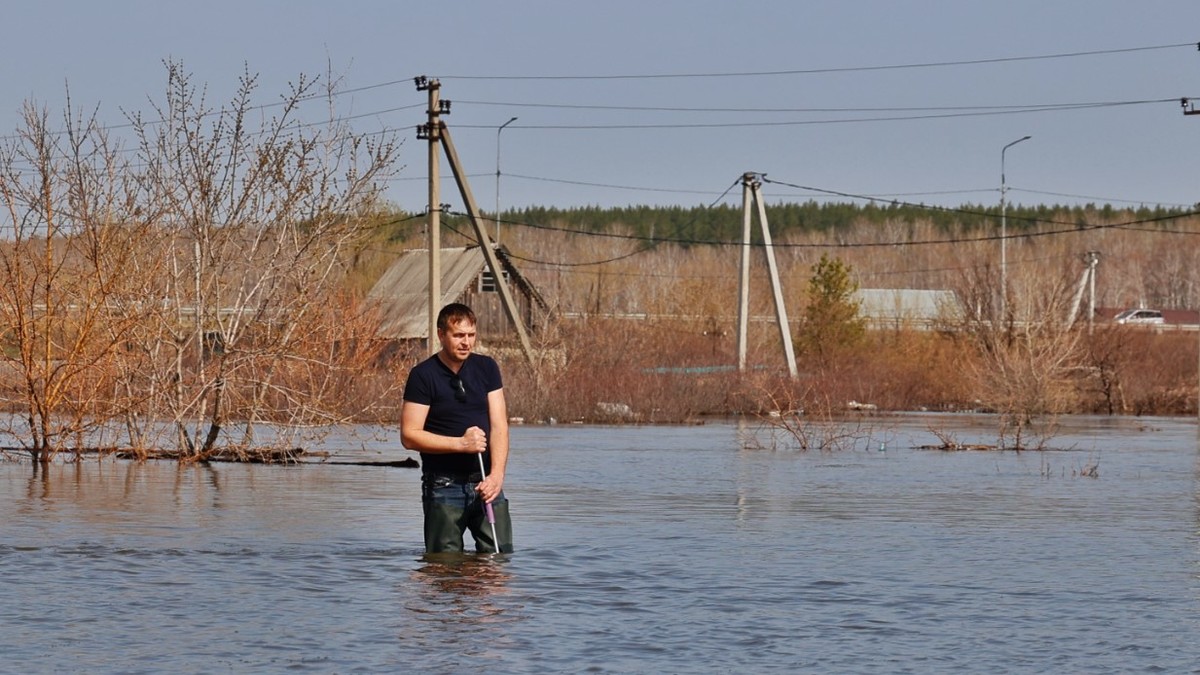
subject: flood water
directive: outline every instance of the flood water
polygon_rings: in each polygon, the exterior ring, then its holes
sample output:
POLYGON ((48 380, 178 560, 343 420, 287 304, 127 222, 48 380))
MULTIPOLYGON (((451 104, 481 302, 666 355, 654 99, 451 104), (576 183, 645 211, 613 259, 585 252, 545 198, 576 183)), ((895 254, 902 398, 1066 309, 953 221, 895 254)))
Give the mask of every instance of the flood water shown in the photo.
MULTIPOLYGON (((517 547, 513 556, 428 559, 422 553, 418 469, 346 465, 181 467, 165 462, 84 461, 35 473, 28 462, 0 462, 0 670, 7 672, 283 672, 596 672, 1083 673, 1200 672, 1200 481, 1194 420, 1075 418, 1046 452, 941 452, 916 448, 935 441, 927 428, 954 429, 962 442, 995 442, 987 418, 908 416, 875 420, 872 441, 838 453, 799 452, 778 438, 728 422, 682 427, 515 426, 508 482, 517 547)), ((339 457, 404 458, 396 432, 387 430, 326 440, 339 457)))

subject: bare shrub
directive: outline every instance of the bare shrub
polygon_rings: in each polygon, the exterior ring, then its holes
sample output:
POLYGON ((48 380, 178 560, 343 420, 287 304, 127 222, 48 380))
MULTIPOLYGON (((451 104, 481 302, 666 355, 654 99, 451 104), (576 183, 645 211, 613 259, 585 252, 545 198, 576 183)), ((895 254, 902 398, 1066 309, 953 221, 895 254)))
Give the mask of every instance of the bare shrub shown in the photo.
POLYGON ((1139 336, 1138 331, 1128 330, 1121 326, 1101 326, 1090 333, 1085 342, 1087 371, 1081 386, 1092 401, 1094 410, 1108 414, 1124 413, 1129 411, 1129 402, 1126 395, 1124 380, 1129 373, 1131 362, 1136 358, 1132 342, 1139 336))
MULTIPOLYGON (((575 322, 561 335, 561 359, 553 365, 553 378, 542 378, 543 393, 535 396, 547 406, 535 416, 572 420, 618 421, 686 421, 697 416, 722 411, 727 387, 722 383, 733 375, 725 369, 702 365, 712 361, 707 353, 711 348, 701 328, 677 321, 605 318, 587 318, 575 322), (629 407, 629 413, 604 413, 598 406, 602 403, 629 407)), ((514 410, 524 410, 520 398, 514 391, 514 410)))
POLYGON ((307 315, 307 319, 294 335, 293 347, 282 355, 274 354, 270 341, 264 341, 262 353, 265 358, 253 364, 258 372, 254 399, 242 400, 240 407, 231 408, 233 415, 246 420, 258 418, 293 427, 328 426, 353 421, 376 421, 395 418, 398 414, 401 381, 392 370, 377 368, 383 344, 374 338, 379 322, 375 306, 363 304, 348 296, 334 295, 307 315))
POLYGON ((28 440, 27 450, 35 460, 47 461, 72 440, 76 445, 114 411, 115 369, 126 349, 128 328, 147 314, 149 304, 129 272, 139 268, 138 252, 153 244, 132 195, 135 187, 128 178, 128 163, 93 116, 85 116, 70 108, 65 112, 61 130, 51 124, 48 111, 27 103, 22 127, 0 145, 0 204, 8 237, 0 246, 0 316, 7 327, 4 360, 8 376, 0 379, 3 399, 20 412, 16 436, 28 440))
MULTIPOLYGON (((1039 225, 1013 218, 1009 245, 1007 314, 1001 317, 999 245, 975 224, 890 220, 882 226, 865 222, 835 232, 797 229, 776 237, 784 290, 797 341, 801 380, 820 379, 824 395, 843 406, 852 399, 888 409, 990 409, 1001 413, 998 431, 1006 442, 1036 448, 1053 435, 1057 415, 1085 411, 1142 413, 1186 411, 1193 406, 1196 365, 1187 338, 1153 333, 1104 345, 1103 324, 1087 339, 1083 320, 1067 331, 1067 315, 1079 283, 1081 251, 1100 250, 1103 254, 1096 290, 1099 304, 1128 305, 1159 297, 1188 303, 1195 283, 1178 277, 1189 273, 1180 253, 1146 232, 1089 226, 1131 214, 1087 213, 1076 233, 1041 238, 1020 236, 1062 224, 1039 225), (962 307, 928 332, 901 327, 867 330, 860 340, 816 358, 805 337, 806 289, 824 246, 839 243, 903 242, 907 239, 919 242, 946 240, 946 244, 838 248, 838 259, 851 268, 855 286, 950 289, 959 297, 962 307), (1152 273, 1155 258, 1168 254, 1170 274, 1152 273)), ((571 410, 567 417, 590 418, 598 402, 639 402, 630 405, 646 419, 665 401, 694 401, 698 404, 676 408, 678 415, 715 406, 728 413, 771 408, 770 398, 733 380, 678 375, 673 371, 716 369, 735 363, 737 255, 730 247, 681 247, 659 242, 641 249, 625 238, 586 237, 513 227, 509 244, 537 263, 529 272, 560 315, 553 346, 562 377, 576 383, 570 387, 551 380, 531 394, 543 415, 556 408, 571 410), (605 272, 579 262, 611 260, 605 272), (625 313, 626 325, 596 323, 625 313), (725 403, 717 403, 716 389, 723 388, 725 403), (615 282, 638 287, 618 292, 615 282), (694 335, 707 337, 706 352, 694 335)), ((779 370, 783 361, 764 269, 752 267, 748 361, 752 374, 779 370)), ((1038 215, 1052 222, 1067 216, 1049 208, 1038 215)), ((1195 227, 1195 218, 1171 223, 1179 230, 1195 227)), ((737 224, 731 221, 726 239, 736 238, 737 224)), ((629 232, 618 224, 611 233, 629 232)))
MULTIPOLYGON (((977 358, 971 362, 970 375, 981 403, 999 413, 999 443, 1002 448, 1011 443, 1012 448, 1041 447, 1057 432, 1057 416, 1074 409, 1077 402, 1076 376, 1081 355, 1081 331, 1068 328, 1066 315, 1070 302, 1071 279, 1066 273, 1051 281, 1039 276, 1036 280, 1025 274, 1015 284, 1022 291, 1011 295, 1002 321, 965 321, 962 329, 974 339, 977 358)), ((969 296, 985 302, 986 293, 968 279, 969 296)))
POLYGON ((974 394, 972 383, 964 376, 972 350, 967 341, 956 333, 943 331, 879 330, 868 333, 862 349, 857 352, 854 363, 845 375, 854 385, 854 399, 873 403, 886 410, 958 410, 971 407, 974 394))
POLYGON ((244 420, 246 446, 256 422, 279 418, 281 404, 296 425, 338 419, 325 398, 311 385, 300 397, 280 387, 279 372, 291 375, 311 362, 336 369, 331 346, 339 336, 310 332, 308 326, 333 324, 319 320, 320 310, 336 300, 335 291, 346 274, 345 262, 365 236, 364 224, 377 204, 378 182, 390 168, 396 149, 393 139, 358 135, 333 122, 325 128, 301 124, 295 113, 302 100, 321 94, 317 80, 303 75, 283 97, 274 117, 251 123, 256 77, 246 74, 229 106, 214 110, 180 64, 168 63, 166 97, 156 106, 153 124, 138 115, 131 116, 145 168, 140 175, 141 199, 170 239, 158 253, 170 262, 154 297, 163 297, 172 310, 160 315, 157 363, 162 395, 147 401, 147 418, 168 417, 174 424, 178 446, 184 456, 200 458, 215 451, 232 414, 244 420), (305 343, 318 341, 316 351, 305 343))
MULTIPOLYGON (((254 122, 256 78, 247 73, 229 106, 214 110, 178 63, 167 63, 167 91, 152 115, 129 114, 138 149, 135 163, 108 137, 108 129, 68 107, 60 129, 51 125, 47 111, 27 105, 23 129, 0 145, 0 202, 11 238, 0 245, 0 314, 10 328, 5 354, 9 377, 0 378, 3 397, 22 414, 17 436, 28 439, 33 457, 46 460, 71 439, 76 447, 106 445, 112 419, 124 420, 128 446, 139 456, 162 441, 160 420, 170 420, 182 455, 200 459, 215 451, 226 423, 235 416, 253 430, 254 422, 283 420, 300 426, 347 419, 346 373, 371 361, 370 320, 338 297, 351 258, 364 236, 364 224, 378 209, 377 192, 395 157, 395 140, 354 133, 336 122, 320 127, 300 123, 296 111, 300 103, 322 93, 313 77, 301 76, 270 116, 254 122)), ((234 445, 253 445, 249 437, 234 445)))
POLYGON ((799 379, 763 377, 756 381, 767 407, 755 415, 761 427, 768 431, 773 443, 781 442, 802 452, 810 451, 829 452, 851 450, 865 446, 874 435, 876 423, 873 417, 848 413, 843 400, 832 395, 828 380, 820 378, 805 378, 799 379))
POLYGON ((1139 415, 1154 414, 1195 414, 1197 390, 1197 353, 1200 348, 1195 333, 1170 331, 1163 332, 1127 326, 1113 326, 1112 330, 1127 347, 1121 351, 1122 362, 1116 372, 1116 386, 1124 403, 1123 412, 1139 415))

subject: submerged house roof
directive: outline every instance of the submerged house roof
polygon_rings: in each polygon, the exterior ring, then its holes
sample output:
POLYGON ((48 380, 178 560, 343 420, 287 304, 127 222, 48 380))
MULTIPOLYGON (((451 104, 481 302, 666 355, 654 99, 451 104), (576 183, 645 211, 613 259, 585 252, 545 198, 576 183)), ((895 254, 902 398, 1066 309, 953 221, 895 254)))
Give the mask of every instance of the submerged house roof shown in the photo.
MULTIPOLYGON (((368 293, 367 300, 377 302, 383 314, 379 336, 392 339, 423 339, 429 336, 429 296, 429 249, 413 249, 403 253, 380 278, 368 293)), ((479 316, 485 309, 469 301, 468 296, 477 289, 480 276, 486 269, 487 263, 482 250, 477 245, 457 248, 442 248, 440 254, 441 278, 441 295, 439 306, 466 300, 479 316)), ((497 246, 494 250, 518 304, 534 304, 544 309, 546 305, 540 295, 516 269, 503 246, 497 246), (528 302, 522 303, 520 296, 524 296, 528 302)))

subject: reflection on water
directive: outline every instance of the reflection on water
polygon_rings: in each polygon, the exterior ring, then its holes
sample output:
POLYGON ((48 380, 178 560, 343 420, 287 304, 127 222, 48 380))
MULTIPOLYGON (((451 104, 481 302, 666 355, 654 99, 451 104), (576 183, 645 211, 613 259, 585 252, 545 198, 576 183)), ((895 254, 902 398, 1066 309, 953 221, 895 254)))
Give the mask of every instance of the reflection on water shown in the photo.
MULTIPOLYGON (((1193 421, 1084 419, 1058 439, 1063 450, 1042 453, 932 452, 912 449, 927 441, 929 417, 887 420, 886 450, 801 454, 776 442, 746 443, 747 428, 721 424, 662 428, 516 427, 507 488, 521 536, 518 554, 422 554, 419 472, 395 467, 184 465, 106 461, 51 465, 45 472, 23 463, 0 463, 0 648, 7 672, 72 672, 455 672, 469 669, 511 672, 1191 672, 1200 661, 1200 455, 1193 421), (1083 477, 1080 467, 1098 464, 1098 478, 1083 477)), ((397 459, 405 456, 394 436, 360 452, 397 459)), ((964 443, 988 429, 973 420, 955 430, 964 443)))
POLYGON ((507 556, 463 553, 424 554, 422 559, 423 565, 414 570, 410 577, 420 589, 415 598, 410 601, 409 607, 417 616, 436 623, 460 623, 465 621, 483 624, 503 619, 507 607, 498 600, 509 593, 508 584, 512 576, 505 567, 507 556))

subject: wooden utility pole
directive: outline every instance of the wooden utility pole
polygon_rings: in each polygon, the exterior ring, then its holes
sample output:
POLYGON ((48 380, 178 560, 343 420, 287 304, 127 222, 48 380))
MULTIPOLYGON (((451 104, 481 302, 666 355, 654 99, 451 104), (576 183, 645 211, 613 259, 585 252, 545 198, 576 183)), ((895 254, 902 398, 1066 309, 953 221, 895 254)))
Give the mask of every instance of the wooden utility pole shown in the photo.
POLYGON ((444 112, 449 114, 449 101, 440 101, 440 84, 438 80, 429 80, 423 76, 415 78, 417 89, 428 91, 427 123, 418 128, 418 138, 428 138, 428 228, 427 237, 429 252, 429 300, 427 348, 430 353, 435 353, 440 347, 437 335, 437 317, 442 305, 440 251, 440 188, 439 147, 441 126, 440 115, 444 112))
POLYGON ((1088 251, 1086 258, 1089 272, 1088 276, 1089 290, 1088 323, 1088 331, 1091 335, 1094 331, 1095 305, 1095 290, 1096 270, 1101 254, 1097 251, 1088 251))
POLYGON ((746 179, 752 174, 743 174, 743 218, 742 241, 740 252, 738 322, 737 334, 738 372, 744 372, 746 368, 748 333, 750 267, 752 207, 752 200, 750 182, 746 179))
MULTIPOLYGON (((1196 110, 1189 99, 1185 97, 1180 100, 1184 115, 1195 115, 1200 114, 1200 111, 1196 110)), ((1200 360, 1198 360, 1198 377, 1197 400, 1197 414, 1199 420, 1200 418, 1200 360)), ((1200 336, 1200 319, 1197 320, 1197 332, 1200 336)), ((1200 357, 1200 349, 1198 349, 1198 357, 1200 357)), ((1197 430, 1200 431, 1200 425, 1197 430)))
POLYGON ((793 344, 785 304, 761 191, 761 182, 755 173, 748 172, 743 175, 743 232, 739 289, 738 338, 738 372, 745 372, 746 362, 749 311, 749 271, 751 240, 751 202, 756 203, 763 239, 763 249, 766 257, 773 293, 777 321, 789 375, 794 379, 798 377, 793 344))
POLYGON ((439 146, 444 146, 445 151, 486 263, 500 293, 505 312, 517 331, 522 348, 530 364, 534 365, 534 355, 526 328, 492 244, 483 225, 479 211, 453 143, 449 129, 439 116, 450 113, 450 101, 439 99, 440 83, 422 76, 415 78, 417 89, 429 91, 428 120, 426 124, 418 128, 418 138, 429 140, 429 286, 429 329, 428 344, 430 352, 436 352, 440 346, 436 336, 436 319, 442 305, 440 250, 440 204, 439 146))
POLYGON ((1085 289, 1089 290, 1088 317, 1088 333, 1092 334, 1094 326, 1095 304, 1095 271, 1100 258, 1099 251, 1088 251, 1083 258, 1086 267, 1081 276, 1073 298, 1067 318, 1066 328, 1070 329, 1073 325, 1077 316, 1085 289))

